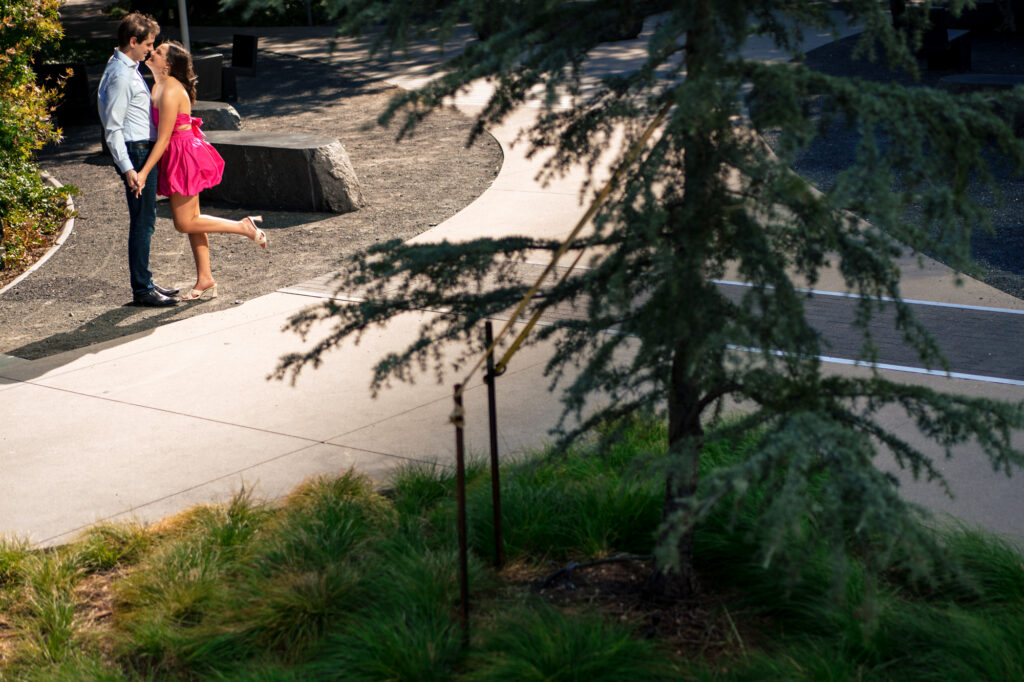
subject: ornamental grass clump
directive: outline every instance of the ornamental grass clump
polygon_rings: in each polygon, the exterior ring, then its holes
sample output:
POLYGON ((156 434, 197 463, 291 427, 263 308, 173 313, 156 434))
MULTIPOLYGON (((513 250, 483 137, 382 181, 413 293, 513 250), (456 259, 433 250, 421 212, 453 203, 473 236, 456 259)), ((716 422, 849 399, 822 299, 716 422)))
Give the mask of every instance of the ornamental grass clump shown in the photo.
MULTIPOLYGON (((846 557, 847 575, 836 581, 831 546, 812 531, 801 536, 802 569, 796 575, 785 564, 765 563, 754 534, 772 489, 759 486, 724 502, 695 532, 704 597, 681 607, 642 595, 642 582, 600 581, 607 567, 637 578, 652 569, 650 556, 630 553, 654 546, 664 476, 648 453, 666 435, 655 418, 615 424, 569 451, 552 449, 521 458, 502 467, 503 492, 512 491, 504 528, 517 542, 506 570, 492 568, 488 468, 475 460, 470 469, 469 518, 475 529, 469 555, 470 623, 468 646, 463 643, 452 473, 443 464, 404 465, 380 493, 369 479, 353 472, 310 480, 276 505, 258 501, 245 489, 224 505, 199 507, 144 529, 136 524, 101 524, 62 549, 34 550, 19 540, 0 543, 0 678, 15 680, 221 680, 262 682, 331 679, 360 680, 725 680, 936 680, 1021 679, 1024 673, 1024 557, 1016 546, 963 526, 921 526, 962 568, 926 582, 897 558, 879 571, 855 552, 846 557), (545 513, 526 514, 530 504, 542 506, 545 513), (532 521, 521 531, 515 527, 518 518, 532 521)), ((752 457, 764 441, 749 433, 738 439, 729 421, 709 433, 706 460, 727 469, 752 457)), ((820 480, 808 490, 813 495, 828 483, 820 480)))

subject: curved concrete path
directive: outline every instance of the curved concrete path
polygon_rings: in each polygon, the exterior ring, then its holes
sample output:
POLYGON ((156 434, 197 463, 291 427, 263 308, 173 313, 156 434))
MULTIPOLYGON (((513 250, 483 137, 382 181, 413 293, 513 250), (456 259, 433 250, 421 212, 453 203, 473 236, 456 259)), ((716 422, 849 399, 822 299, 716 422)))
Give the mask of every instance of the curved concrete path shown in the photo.
MULTIPOLYGON (((136 519, 150 522, 195 504, 225 500, 245 484, 264 497, 280 496, 308 476, 354 467, 378 478, 409 460, 452 462, 455 439, 449 423, 451 385, 462 377, 449 373, 442 385, 426 374, 414 384, 399 384, 369 398, 370 363, 412 339, 425 313, 412 313, 331 354, 320 370, 304 372, 296 385, 265 380, 280 356, 304 347, 297 336, 280 332, 287 319, 323 295, 323 282, 306 282, 221 312, 194 317, 130 337, 34 361, 0 356, 0 404, 4 405, 0 434, 0 534, 23 536, 40 546, 64 542, 95 521, 136 519)), ((522 146, 512 146, 516 133, 537 111, 526 106, 493 133, 505 152, 504 164, 492 187, 462 212, 416 239, 420 241, 525 233, 553 237, 565 235, 585 209, 579 203, 577 173, 543 188, 533 181, 541 160, 526 160, 522 146)), ((1024 476, 1009 480, 991 473, 969 449, 946 467, 959 494, 952 502, 927 486, 908 485, 907 496, 1024 542, 1024 476)), ((549 350, 539 346, 521 352, 499 384, 500 445, 504 454, 543 442, 560 409, 541 372, 549 350)), ((369 61, 361 41, 342 41, 341 50, 329 56, 322 29, 261 29, 260 48, 358 64, 363 71, 408 86, 430 74, 431 47, 406 62, 369 61)), ((909 298, 1022 310, 1022 302, 974 281, 954 288, 949 271, 932 262, 923 271, 911 270, 904 291, 909 298)), ((964 393, 1020 400, 1021 386, 897 371, 894 376, 964 393)), ((471 452, 487 452, 485 393, 478 377, 466 391, 467 445, 471 452)), ((618 42, 595 56, 594 69, 626 68, 637 55, 637 45, 618 42)), ((234 29, 193 28, 193 40, 229 41, 234 29)), ((473 114, 487 94, 482 87, 461 95, 456 105, 473 114)), ((886 416, 894 428, 907 432, 906 422, 895 412, 886 416)), ((751 48, 765 59, 781 58, 770 50, 751 48)), ((865 370, 836 364, 836 372, 860 372, 865 370)))

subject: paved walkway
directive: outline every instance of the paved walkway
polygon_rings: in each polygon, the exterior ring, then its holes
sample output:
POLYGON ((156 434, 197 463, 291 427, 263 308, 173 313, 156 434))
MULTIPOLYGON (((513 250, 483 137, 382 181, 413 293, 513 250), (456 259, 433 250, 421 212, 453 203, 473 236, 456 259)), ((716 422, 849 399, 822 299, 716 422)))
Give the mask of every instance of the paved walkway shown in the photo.
MULTIPOLYGON (((0 425, 0 533, 24 536, 40 546, 63 542, 94 521, 134 519, 151 521, 198 503, 224 500, 245 484, 266 498, 281 495, 308 476, 354 467, 378 478, 409 460, 452 462, 454 437, 448 419, 453 374, 439 385, 428 374, 413 384, 397 384, 372 400, 368 391, 370 363, 412 339, 426 313, 412 313, 331 354, 320 370, 304 372, 295 386, 265 379, 281 355, 304 347, 296 335, 281 333, 286 319, 323 295, 322 281, 303 282, 226 311, 194 317, 129 337, 35 361, 0 356, 0 399, 5 417, 0 425)), ((578 172, 542 189, 533 179, 543 159, 526 160, 523 148, 510 143, 537 112, 527 106, 492 133, 504 148, 505 161, 493 185, 468 208, 415 240, 465 240, 484 234, 564 235, 584 211, 577 199, 578 172)), ((1024 541, 1024 479, 995 476, 970 448, 945 466, 959 497, 951 502, 930 486, 907 484, 907 497, 1024 541)), ((560 410, 541 372, 549 350, 542 346, 523 351, 499 383, 500 445, 505 453, 541 443, 560 410)), ((997 329, 1020 315, 962 307, 1024 310, 1023 302, 972 280, 955 288, 948 270, 931 261, 922 270, 907 262, 906 297, 960 308, 934 307, 936 311, 961 311, 937 318, 940 328, 997 329), (965 322, 954 316, 972 310, 984 319, 965 322)), ((407 87, 430 75, 431 49, 418 50, 414 59, 390 63, 366 58, 365 43, 343 40, 339 51, 329 56, 324 29, 259 29, 261 49, 345 62, 407 87)), ((893 371, 893 376, 961 393, 1020 400, 1021 383, 929 376, 907 367, 893 371)), ((467 444, 471 452, 487 452, 485 396, 479 378, 469 386, 467 444)), ((603 71, 627 67, 637 55, 637 44, 618 43, 597 54, 590 68, 603 71)), ((997 375, 1020 358, 1010 347, 987 365, 970 365, 965 374, 997 375)), ((471 115, 482 105, 487 91, 478 87, 460 98, 457 105, 471 115)), ((193 28, 192 40, 229 41, 234 30, 193 28)), ((892 410, 884 418, 913 441, 904 417, 892 410)), ((823 290, 842 291, 835 278, 825 277, 819 285, 823 290)), ((866 371, 837 361, 836 372, 866 371)), ((781 58, 769 50, 753 47, 762 58, 781 58)), ((964 342, 977 351, 978 340, 964 342)))

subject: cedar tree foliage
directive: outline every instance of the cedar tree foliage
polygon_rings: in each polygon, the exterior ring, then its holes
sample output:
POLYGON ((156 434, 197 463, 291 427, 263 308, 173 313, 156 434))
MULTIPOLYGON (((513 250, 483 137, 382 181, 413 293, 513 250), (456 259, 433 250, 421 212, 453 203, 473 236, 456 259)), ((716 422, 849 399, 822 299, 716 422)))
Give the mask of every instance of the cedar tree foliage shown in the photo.
MULTIPOLYGON (((915 518, 919 511, 899 498, 897 478, 874 465, 882 451, 914 475, 947 486, 934 461, 971 439, 1007 474, 1024 461, 1010 437, 1022 424, 1022 405, 959 396, 897 383, 874 370, 852 378, 822 371, 823 340, 806 318, 804 305, 823 268, 834 268, 858 297, 856 323, 862 334, 860 359, 870 365, 878 356, 869 325, 882 309, 895 310, 894 324, 928 367, 947 368, 937 345, 901 300, 898 258, 904 251, 933 253, 959 271, 969 268, 969 232, 985 224, 985 212, 968 194, 972 183, 989 181, 992 160, 1021 166, 1024 150, 1008 122, 1015 97, 958 97, 929 88, 867 82, 812 72, 799 61, 802 31, 830 29, 838 12, 866 28, 857 53, 913 71, 927 6, 894 28, 886 4, 873 0, 692 0, 633 2, 626 0, 328 0, 345 34, 373 33, 380 47, 399 50, 413 37, 451 38, 458 22, 473 21, 479 37, 446 61, 435 81, 395 98, 381 120, 403 119, 402 135, 470 82, 488 78, 495 89, 475 124, 474 137, 532 97, 548 104, 520 142, 553 154, 541 174, 544 180, 581 165, 593 170, 602 154, 611 153, 620 174, 587 233, 568 249, 589 265, 531 297, 531 309, 571 304, 586 313, 554 322, 531 337, 555 344, 547 370, 564 397, 563 436, 570 439, 597 424, 648 408, 667 415, 669 440, 663 459, 668 483, 656 554, 660 570, 654 588, 667 596, 684 596, 696 588, 692 539, 695 522, 721 503, 760 489, 760 559, 799 565, 801 535, 825 537, 840 557, 852 550, 880 569, 896 562, 929 573, 941 555, 915 518), (789 169, 798 151, 838 122, 859 132, 855 161, 825 193, 815 191, 789 169), (748 405, 731 429, 762 433, 762 443, 741 466, 698 477, 707 420, 726 397, 748 405), (646 60, 637 68, 583 88, 587 55, 619 27, 645 20, 646 60), (883 428, 877 413, 896 404, 936 446, 920 449, 883 428), (770 40, 795 60, 776 64, 744 58, 744 46, 753 37, 770 40), (740 279, 749 285, 741 297, 727 297, 714 280, 740 279), (769 132, 779 137, 774 154, 762 141, 769 132), (593 412, 587 400, 596 396, 603 407, 593 412), (552 106, 563 95, 571 106, 552 106)), ((446 311, 426 318, 414 343, 376 364, 373 389, 431 368, 442 374, 440 346, 454 342, 481 353, 480 322, 511 309, 531 286, 516 274, 523 259, 561 246, 542 239, 506 237, 451 244, 380 244, 349 259, 338 289, 363 292, 358 303, 327 302, 297 314, 288 326, 306 335, 318 321, 333 321, 330 333, 307 352, 283 357, 274 375, 291 377, 348 338, 412 310, 446 311)), ((598 182, 592 179, 580 196, 594 198, 598 182)))

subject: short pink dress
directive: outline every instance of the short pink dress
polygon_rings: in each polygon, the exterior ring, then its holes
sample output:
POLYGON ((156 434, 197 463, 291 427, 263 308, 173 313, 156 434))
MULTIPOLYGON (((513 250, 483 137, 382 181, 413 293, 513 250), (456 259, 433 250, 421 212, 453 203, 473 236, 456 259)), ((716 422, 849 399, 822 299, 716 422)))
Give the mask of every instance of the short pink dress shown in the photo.
MULTIPOLYGON (((201 190, 217 185, 221 181, 225 162, 214 147, 207 142, 200 128, 202 120, 180 112, 177 117, 170 140, 159 162, 159 172, 157 193, 162 196, 169 196, 173 193, 189 196, 197 195, 201 190), (179 130, 183 125, 191 125, 189 129, 179 130)), ((152 108, 154 121, 159 125, 159 110, 152 108)))

